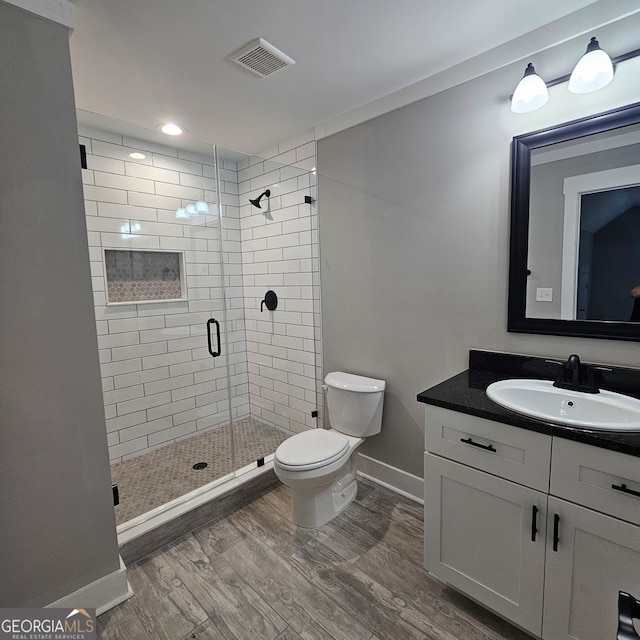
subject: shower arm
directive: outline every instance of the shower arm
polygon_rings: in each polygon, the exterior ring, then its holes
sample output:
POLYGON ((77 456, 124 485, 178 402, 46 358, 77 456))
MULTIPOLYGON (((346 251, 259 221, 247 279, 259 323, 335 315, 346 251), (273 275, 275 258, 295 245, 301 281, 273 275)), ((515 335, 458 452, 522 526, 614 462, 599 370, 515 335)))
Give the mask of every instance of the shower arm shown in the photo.
POLYGON ((265 195, 267 199, 270 197, 271 193, 269 189, 266 189, 265 191, 256 198, 254 199, 250 199, 249 202, 254 206, 260 209, 262 209, 261 204, 260 206, 260 201, 265 195))

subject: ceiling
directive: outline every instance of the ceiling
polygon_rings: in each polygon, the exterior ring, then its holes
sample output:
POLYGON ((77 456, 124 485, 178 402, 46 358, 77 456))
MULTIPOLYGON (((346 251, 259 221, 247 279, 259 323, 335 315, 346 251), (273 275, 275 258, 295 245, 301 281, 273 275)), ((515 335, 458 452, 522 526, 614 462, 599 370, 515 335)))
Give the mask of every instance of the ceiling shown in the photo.
POLYGON ((255 155, 287 139, 432 76, 592 4, 594 0, 438 0, 73 0, 75 27, 70 41, 77 108, 153 130, 160 122, 175 121, 186 127, 190 138, 255 155), (297 63, 263 79, 228 60, 229 54, 260 36, 294 59, 297 63))

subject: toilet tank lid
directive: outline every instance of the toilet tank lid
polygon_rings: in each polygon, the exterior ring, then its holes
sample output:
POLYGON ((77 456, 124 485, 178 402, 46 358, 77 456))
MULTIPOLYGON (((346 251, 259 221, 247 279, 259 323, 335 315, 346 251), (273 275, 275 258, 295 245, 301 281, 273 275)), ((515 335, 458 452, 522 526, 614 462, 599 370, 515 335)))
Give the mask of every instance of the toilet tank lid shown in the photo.
POLYGON ((386 385, 385 381, 342 372, 330 372, 325 378, 325 384, 331 387, 350 391, 367 393, 384 391, 386 385))

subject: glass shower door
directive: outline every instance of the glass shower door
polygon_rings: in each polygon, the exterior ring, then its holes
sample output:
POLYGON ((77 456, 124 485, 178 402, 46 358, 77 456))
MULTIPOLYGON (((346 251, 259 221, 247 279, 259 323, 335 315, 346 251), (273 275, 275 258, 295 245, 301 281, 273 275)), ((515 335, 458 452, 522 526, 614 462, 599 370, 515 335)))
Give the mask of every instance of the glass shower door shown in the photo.
POLYGON ((109 451, 113 481, 118 485, 120 502, 115 511, 119 526, 165 506, 189 491, 230 476, 233 471, 227 355, 224 345, 224 304, 221 259, 221 234, 213 147, 190 140, 173 141, 156 132, 82 112, 78 114, 80 142, 86 150, 87 168, 83 170, 84 193, 109 451), (218 357, 210 357, 207 324, 220 323, 220 342, 212 331, 212 350, 222 351, 218 357))
POLYGON ((225 273, 225 292, 231 344, 230 367, 236 465, 238 475, 248 471, 271 459, 279 443, 296 432, 317 426, 321 408, 316 394, 320 375, 316 360, 319 354, 319 296, 315 175, 309 163, 285 164, 278 158, 265 159, 219 149, 221 203, 222 207, 222 243, 225 273))

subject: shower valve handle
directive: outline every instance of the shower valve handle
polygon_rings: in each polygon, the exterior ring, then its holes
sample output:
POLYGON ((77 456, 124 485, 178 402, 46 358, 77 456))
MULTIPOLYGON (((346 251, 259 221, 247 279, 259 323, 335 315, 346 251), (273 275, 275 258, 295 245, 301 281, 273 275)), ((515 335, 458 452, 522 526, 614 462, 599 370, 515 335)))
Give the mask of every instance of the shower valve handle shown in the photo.
POLYGON ((274 311, 277 307, 278 303, 278 299, 276 294, 274 291, 270 290, 265 294, 265 298, 261 301, 261 312, 263 311, 263 307, 265 304, 269 311, 274 311))

